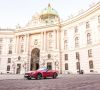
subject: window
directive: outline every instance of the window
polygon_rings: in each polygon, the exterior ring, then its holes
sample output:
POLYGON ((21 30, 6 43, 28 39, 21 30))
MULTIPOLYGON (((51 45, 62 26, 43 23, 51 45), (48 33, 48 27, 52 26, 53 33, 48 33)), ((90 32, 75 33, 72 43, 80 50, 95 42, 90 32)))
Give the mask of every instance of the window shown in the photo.
POLYGON ((48 42, 48 48, 51 49, 53 48, 53 43, 52 39, 49 39, 48 42))
POLYGON ((89 62, 89 68, 92 69, 93 69, 93 61, 91 59, 89 62))
POLYGON ((45 22, 48 23, 47 19, 45 22))
POLYGON ((80 60, 80 57, 79 52, 76 52, 76 59, 80 60))
POLYGON ((68 70, 68 63, 65 63, 65 70, 68 70))
POLYGON ((8 63, 11 63, 11 58, 8 58, 8 63))
POLYGON ((12 46, 9 46, 9 49, 8 54, 12 54, 12 46))
POLYGON ((24 42, 24 37, 22 36, 21 38, 21 42, 24 42))
POLYGON ((34 45, 37 45, 38 44, 38 40, 36 38, 34 41, 34 45))
POLYGON ((47 63, 47 68, 48 70, 52 70, 52 63, 50 62, 47 63))
POLYGON ((10 39, 10 43, 12 43, 13 39, 11 37, 10 39))
POLYGON ((1 57, 0 59, 0 65, 1 63, 1 57))
POLYGON ((0 46, 0 55, 2 52, 2 46, 0 46))
POLYGON ((21 60, 21 58, 22 57, 18 56, 18 60, 21 60))
POLYGON ((66 51, 67 47, 67 40, 65 40, 64 43, 64 48, 66 51))
POLYGON ((76 67, 78 71, 80 68, 80 62, 76 62, 76 67))
POLYGON ((53 37, 53 33, 51 32, 49 32, 49 38, 52 38, 53 37))
POLYGON ((67 34, 67 30, 64 30, 64 35, 66 38, 67 34))
POLYGON ((91 44, 92 43, 91 38, 91 34, 89 33, 87 33, 87 44, 91 44))
POLYGON ((94 70, 90 70, 90 72, 94 72, 94 70))
POLYGON ((77 36, 75 39, 75 47, 78 47, 79 45, 79 38, 77 36))
POLYGON ((68 54, 65 54, 65 60, 68 60, 68 54))
POLYGON ((98 17, 98 23, 100 23, 100 14, 98 17))
POLYGON ((48 36, 48 43, 47 46, 48 44, 48 49, 51 50, 53 49, 53 32, 49 32, 47 38, 48 36))
POLYGON ((48 59, 52 58, 51 57, 51 54, 48 54, 48 59))
POLYGON ((8 54, 12 54, 12 50, 9 50, 8 54))
POLYGON ((3 39, 1 37, 0 39, 0 43, 2 43, 3 39))
POLYGON ((86 29, 90 27, 89 22, 86 22, 86 29))
POLYGON ((75 27, 74 28, 76 34, 78 31, 78 27, 77 26, 75 27))
POLYGON ((89 49, 88 52, 88 57, 92 57, 92 49, 89 49))
POLYGON ((10 71, 10 65, 7 66, 7 71, 10 71))
POLYGON ((24 47, 22 43, 20 52, 23 53, 24 51, 24 47))

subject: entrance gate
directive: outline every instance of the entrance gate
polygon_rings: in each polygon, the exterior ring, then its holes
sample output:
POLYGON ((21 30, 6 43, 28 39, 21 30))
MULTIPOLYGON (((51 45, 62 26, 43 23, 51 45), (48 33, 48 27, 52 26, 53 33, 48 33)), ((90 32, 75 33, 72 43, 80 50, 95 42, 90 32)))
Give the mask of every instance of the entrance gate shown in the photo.
POLYGON ((37 70, 39 68, 39 64, 40 54, 40 50, 38 48, 34 48, 31 53, 31 57, 30 70, 37 70))

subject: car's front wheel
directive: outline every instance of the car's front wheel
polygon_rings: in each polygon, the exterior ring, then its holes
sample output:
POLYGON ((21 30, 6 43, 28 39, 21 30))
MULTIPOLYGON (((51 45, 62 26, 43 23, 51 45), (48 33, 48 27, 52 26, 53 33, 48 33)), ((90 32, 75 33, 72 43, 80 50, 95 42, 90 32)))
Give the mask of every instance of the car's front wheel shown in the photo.
POLYGON ((28 80, 31 80, 31 77, 27 77, 28 80))
POLYGON ((57 73, 54 73, 53 76, 53 78, 57 78, 58 74, 57 76, 57 73))
POLYGON ((42 79, 42 74, 39 73, 37 76, 38 81, 40 79, 42 79))

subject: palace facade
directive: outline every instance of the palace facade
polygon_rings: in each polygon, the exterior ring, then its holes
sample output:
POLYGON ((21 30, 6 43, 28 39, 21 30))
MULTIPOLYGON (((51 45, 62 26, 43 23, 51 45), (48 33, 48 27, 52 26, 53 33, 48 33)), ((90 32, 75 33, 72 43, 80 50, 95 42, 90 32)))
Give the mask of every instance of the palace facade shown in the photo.
MULTIPOLYGON (((91 7, 87 10, 71 18, 64 21, 61 21, 59 16, 56 10, 51 7, 50 5, 38 14, 32 16, 32 20, 28 22, 28 24, 24 27, 17 26, 16 29, 0 29, 0 73, 25 74, 24 73, 30 70, 36 70, 40 67, 46 66, 49 69, 59 70, 59 73, 63 73, 70 74, 68 73, 76 74, 83 70, 85 74, 92 73, 100 73, 100 2, 98 2, 98 3, 91 7)), ((66 12, 63 13, 67 13, 67 10, 66 12)))

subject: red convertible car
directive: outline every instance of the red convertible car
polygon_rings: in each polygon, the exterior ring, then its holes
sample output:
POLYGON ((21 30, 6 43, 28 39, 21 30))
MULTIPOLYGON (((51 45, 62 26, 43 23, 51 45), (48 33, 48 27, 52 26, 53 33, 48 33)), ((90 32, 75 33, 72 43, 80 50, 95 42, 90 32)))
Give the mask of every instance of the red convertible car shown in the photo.
POLYGON ((49 77, 56 78, 58 76, 58 72, 55 70, 48 70, 48 69, 44 67, 42 68, 41 68, 35 71, 30 71, 26 73, 25 73, 24 77, 27 79, 33 79, 33 78, 37 79, 41 79, 49 77))

